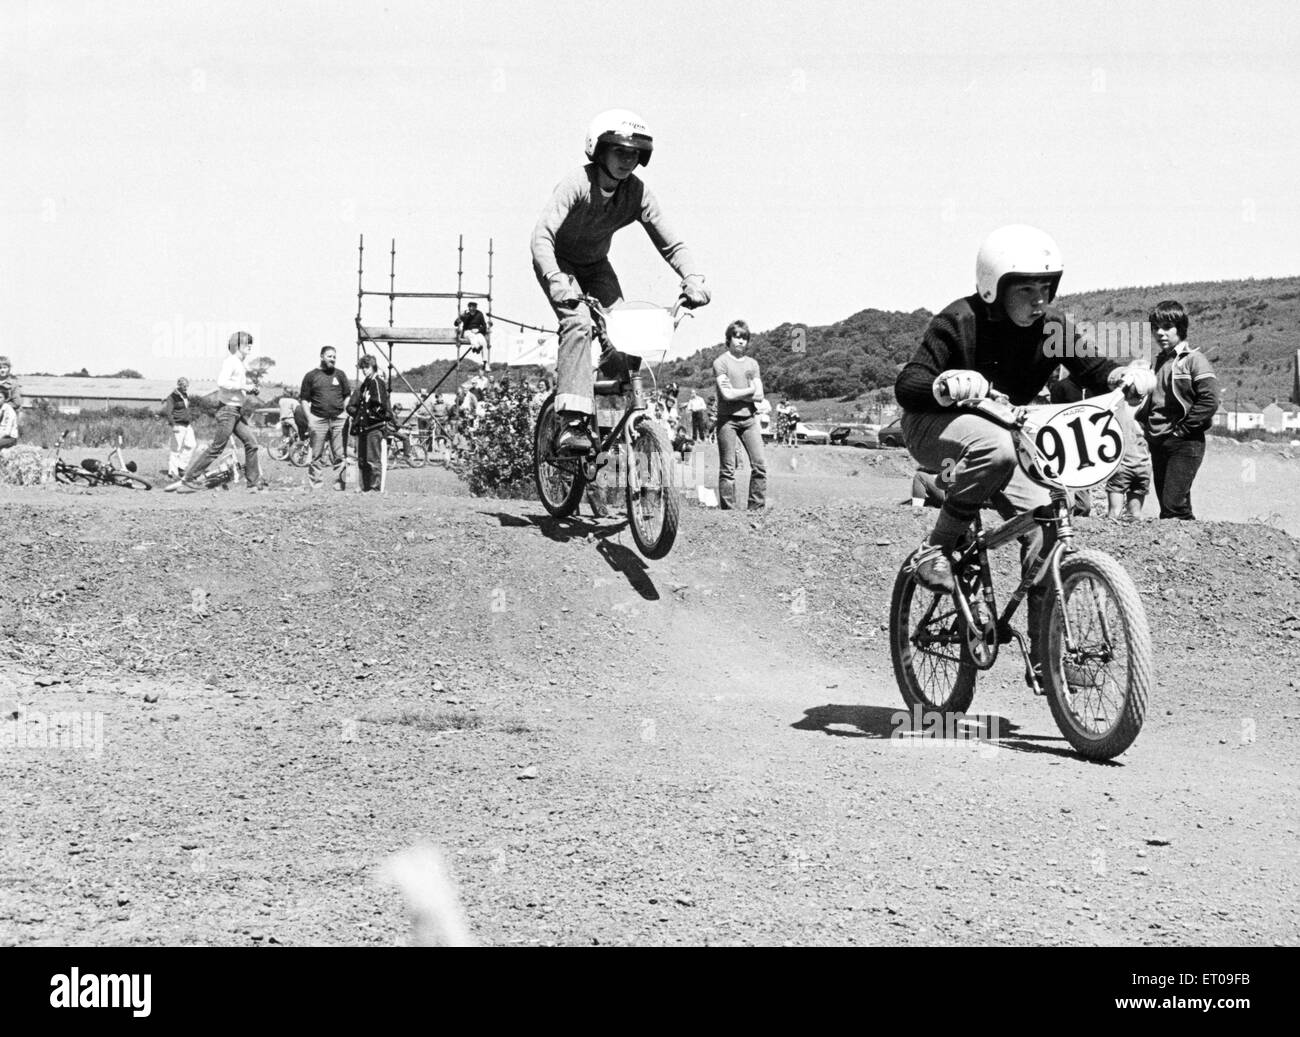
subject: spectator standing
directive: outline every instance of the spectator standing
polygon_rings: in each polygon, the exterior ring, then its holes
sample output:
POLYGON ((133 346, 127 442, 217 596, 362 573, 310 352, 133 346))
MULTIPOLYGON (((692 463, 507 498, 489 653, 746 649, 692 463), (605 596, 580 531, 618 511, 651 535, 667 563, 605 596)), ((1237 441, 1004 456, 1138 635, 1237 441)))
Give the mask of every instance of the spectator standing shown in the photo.
POLYGON ((489 368, 490 360, 490 326, 487 322, 484 314, 478 310, 477 302, 471 301, 466 304, 466 310, 454 321, 458 334, 467 344, 471 352, 482 356, 482 370, 486 372, 489 368))
POLYGON ((14 410, 16 420, 21 421, 22 395, 18 380, 11 374, 11 362, 9 356, 0 356, 0 387, 7 390, 9 401, 14 410))
POLYGON ((353 392, 346 409, 357 437, 357 460, 362 492, 379 491, 381 487, 381 447, 386 427, 389 423, 396 424, 396 418, 391 408, 387 389, 378 375, 378 365, 374 356, 366 355, 361 358, 359 366, 361 380, 353 392))
POLYGON ((1151 482, 1150 451, 1143 432, 1135 420, 1136 408, 1125 401, 1117 413, 1125 443, 1125 451, 1120 464, 1105 485, 1108 499, 1107 519, 1139 520, 1151 482))
POLYGON ((1180 302, 1168 300, 1156 304, 1148 319, 1160 350, 1155 361, 1155 388, 1138 409, 1137 419, 1145 431, 1161 519, 1194 520, 1190 490, 1204 457, 1206 432, 1220 403, 1217 378, 1206 356, 1187 344, 1189 317, 1180 302))
POLYGON ((247 357, 252 353, 253 335, 240 331, 232 335, 228 342, 229 355, 223 364, 217 379, 218 406, 214 436, 210 446, 187 471, 184 478, 165 489, 194 492, 203 488, 204 484, 201 478, 209 466, 218 459, 232 435, 243 443, 245 450, 245 473, 249 490, 255 492, 269 488, 260 475, 257 439, 242 413, 247 399, 258 396, 258 389, 250 380, 246 367, 247 357))
POLYGON ((183 477, 191 462, 196 446, 192 415, 188 394, 189 379, 180 376, 176 387, 164 401, 165 415, 171 426, 171 437, 166 475, 174 481, 183 477))
POLYGON ((701 442, 705 440, 707 435, 706 415, 707 405, 696 389, 692 389, 691 396, 688 402, 688 409, 691 415, 692 437, 692 442, 701 442))
POLYGON ((727 351, 716 358, 713 365, 718 393, 719 503, 723 510, 736 508, 735 477, 738 443, 743 444, 751 468, 748 496, 748 510, 761 510, 765 505, 766 471, 762 440, 754 405, 764 398, 758 362, 744 354, 749 345, 750 331, 746 322, 737 319, 726 328, 727 351))
POLYGON ((311 488, 316 491, 322 484, 321 471, 324 466, 324 451, 328 442, 333 459, 333 484, 337 490, 344 490, 344 470, 346 455, 344 440, 345 410, 352 390, 344 372, 336 370, 336 349, 327 345, 320 352, 321 361, 319 367, 308 372, 301 385, 300 397, 307 412, 312 455, 308 470, 311 488))
POLYGON ((16 409, 12 404, 10 396, 10 389, 0 384, 0 451, 17 445, 19 430, 16 409))
POLYGON ((716 436, 717 414, 717 402, 715 396, 709 395, 706 406, 706 431, 707 437, 710 442, 714 441, 716 436))

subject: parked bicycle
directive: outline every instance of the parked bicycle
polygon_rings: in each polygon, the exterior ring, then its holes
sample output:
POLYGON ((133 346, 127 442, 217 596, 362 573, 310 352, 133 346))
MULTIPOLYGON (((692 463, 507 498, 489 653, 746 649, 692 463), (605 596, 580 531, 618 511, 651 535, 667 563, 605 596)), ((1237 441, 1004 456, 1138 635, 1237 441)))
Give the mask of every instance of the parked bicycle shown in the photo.
POLYGON ((309 437, 301 434, 295 421, 291 419, 283 419, 280 425, 280 436, 266 448, 271 457, 277 460, 286 461, 294 467, 305 467, 310 460, 311 454, 309 437))
POLYGON ((55 480, 65 484, 98 485, 110 485, 133 490, 152 490, 152 484, 147 480, 134 474, 139 469, 134 461, 125 461, 122 454, 123 437, 119 434, 116 445, 110 449, 104 462, 90 457, 83 460, 77 466, 62 460, 62 449, 71 430, 64 430, 57 445, 53 471, 55 480))
POLYGON ((927 714, 962 714, 971 706, 978 674, 993 667, 1000 645, 1016 640, 1025 661, 1026 681, 1036 695, 1046 694, 1055 723, 1069 742, 1085 758, 1108 760, 1127 750, 1141 729, 1154 682, 1153 652, 1149 627, 1137 587, 1118 561, 1101 551, 1076 549, 1069 492, 1104 482, 1119 464, 1125 448, 1116 412, 1124 397, 1120 390, 1077 403, 1033 408, 1012 408, 1004 400, 971 400, 958 404, 1012 432, 1022 470, 1050 492, 1050 504, 1007 521, 988 533, 978 517, 951 555, 955 586, 951 594, 931 592, 914 581, 914 553, 906 560, 895 581, 890 611, 890 644, 894 670, 904 701, 927 714), (1031 531, 1037 523, 1043 528, 1043 546, 1024 566, 1022 579, 999 616, 988 553, 1031 531), (1047 588, 1033 639, 1041 659, 1033 659, 1024 635, 1009 624, 1018 607, 1036 585, 1047 588))
MULTIPOLYGON (((602 429, 595 414, 587 416, 592 446, 584 456, 565 456, 556 449, 561 426, 553 392, 542 404, 535 427, 534 477, 542 504, 553 517, 566 518, 576 511, 586 489, 610 460, 614 460, 624 482, 629 527, 638 550, 648 559, 662 558, 670 551, 677 534, 680 503, 674 481, 671 439, 667 428, 650 418, 646 407, 649 397, 643 387, 642 357, 616 350, 608 330, 608 321, 626 310, 608 314, 594 297, 584 296, 582 300, 591 310, 594 335, 602 350, 594 384, 595 397, 625 396, 625 409, 609 429, 602 429)), ((640 307, 666 313, 669 339, 685 313, 680 299, 672 308, 640 307)))
POLYGON ((396 466, 399 462, 413 468, 423 468, 428 462, 428 452, 425 447, 417 438, 391 427, 384 436, 388 446, 388 460, 390 466, 396 466))

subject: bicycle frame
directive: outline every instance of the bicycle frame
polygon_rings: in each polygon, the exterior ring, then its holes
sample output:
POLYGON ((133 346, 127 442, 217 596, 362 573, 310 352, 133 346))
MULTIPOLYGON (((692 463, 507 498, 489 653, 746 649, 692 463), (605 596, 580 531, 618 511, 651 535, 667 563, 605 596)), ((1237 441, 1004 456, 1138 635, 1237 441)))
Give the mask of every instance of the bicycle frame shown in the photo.
MULTIPOLYGON (((1058 600, 1066 600, 1060 571, 1063 557, 1075 551, 1073 529, 1070 521, 1071 499, 1063 486, 1036 480, 1050 491, 1050 514, 1025 513, 1005 522, 990 534, 985 533, 978 513, 972 525, 968 540, 954 556, 953 571, 959 572, 972 563, 977 564, 979 576, 975 589, 982 594, 982 600, 973 604, 961 586, 961 580, 955 582, 953 597, 968 630, 982 630, 995 635, 987 638, 982 658, 972 647, 972 655, 979 669, 989 669, 996 659, 998 645, 1015 639, 1028 657, 1022 634, 1010 626, 1010 620, 1033 588, 1050 578, 1058 600), (1002 613, 993 621, 996 604, 988 553, 1031 531, 1036 524, 1043 527, 1043 541, 1036 556, 1030 561, 1002 613), (975 614, 981 604, 987 606, 987 615, 978 620, 975 614)), ((991 410, 984 401, 972 401, 966 406, 1019 437, 1026 437, 1027 412, 1020 407, 1008 417, 991 410)), ((1078 645, 1068 614, 1062 613, 1062 630, 1067 651, 1078 651, 1078 645)), ((1106 625, 1104 613, 1100 621, 1106 625)))
MULTIPOLYGON (((618 350, 609 338, 606 320, 606 312, 598 300, 591 296, 583 296, 581 301, 588 306, 592 316, 593 331, 601 345, 601 365, 614 361, 616 368, 617 395, 630 394, 628 402, 620 418, 605 436, 601 437, 596 414, 589 415, 589 420, 595 442, 585 458, 570 459, 582 466, 584 475, 589 483, 594 482, 597 473, 608 461, 608 456, 603 462, 599 458, 612 452, 615 446, 621 443, 626 448, 629 459, 633 453, 633 434, 638 418, 648 412, 648 402, 644 391, 641 358, 637 357, 637 370, 628 370, 627 359, 629 355, 618 350)), ((628 464, 628 477, 634 494, 641 492, 640 474, 634 464, 628 464)), ((670 310, 675 326, 680 321, 681 305, 681 300, 670 310)), ((558 464, 567 459, 557 459, 558 464)))

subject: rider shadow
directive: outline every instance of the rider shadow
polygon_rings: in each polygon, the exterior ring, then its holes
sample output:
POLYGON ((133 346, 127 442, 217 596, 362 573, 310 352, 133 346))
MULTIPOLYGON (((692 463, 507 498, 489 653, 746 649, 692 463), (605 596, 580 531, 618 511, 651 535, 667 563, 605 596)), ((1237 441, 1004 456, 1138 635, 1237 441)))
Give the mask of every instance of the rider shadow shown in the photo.
POLYGON ((562 520, 548 515, 533 515, 519 516, 503 513, 484 513, 496 518, 503 527, 537 527, 547 538, 559 543, 566 543, 576 539, 580 540, 595 539, 597 552, 613 570, 623 575, 630 585, 645 601, 660 601, 661 595, 650 577, 648 568, 640 557, 630 549, 609 539, 626 527, 626 519, 610 525, 608 520, 590 521, 576 515, 562 520))

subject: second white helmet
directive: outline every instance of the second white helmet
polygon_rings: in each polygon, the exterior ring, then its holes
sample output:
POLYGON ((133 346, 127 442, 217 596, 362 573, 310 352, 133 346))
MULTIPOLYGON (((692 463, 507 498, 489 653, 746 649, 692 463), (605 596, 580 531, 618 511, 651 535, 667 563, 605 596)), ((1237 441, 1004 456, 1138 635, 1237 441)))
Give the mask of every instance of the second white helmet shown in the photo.
POLYGON ((1055 297, 1063 271, 1063 260, 1055 241, 1043 231, 1027 225, 1008 225, 991 232, 984 240, 979 249, 976 262, 976 280, 978 293, 985 302, 992 303, 997 297, 1002 279, 1008 275, 1045 275, 1053 282, 1048 302, 1055 297))
POLYGON ((585 151, 588 160, 594 161, 598 145, 611 144, 636 148, 639 153, 638 159, 639 165, 647 166, 653 149, 653 136, 643 120, 634 112, 623 109, 612 109, 601 113, 592 120, 586 136, 585 151))

